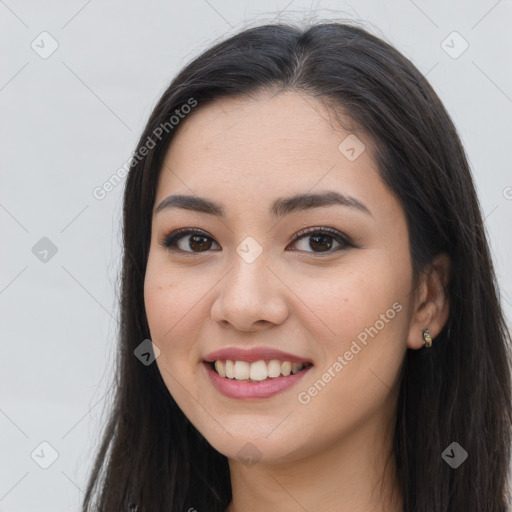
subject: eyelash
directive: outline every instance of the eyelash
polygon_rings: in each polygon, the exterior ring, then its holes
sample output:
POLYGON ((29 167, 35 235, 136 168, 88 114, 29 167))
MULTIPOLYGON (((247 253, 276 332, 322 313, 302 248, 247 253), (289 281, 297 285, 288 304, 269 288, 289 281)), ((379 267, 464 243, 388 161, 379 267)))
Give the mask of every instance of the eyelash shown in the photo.
MULTIPOLYGON (((333 228, 323 227, 310 227, 301 231, 294 236, 291 242, 292 244, 308 236, 317 235, 328 235, 341 245, 326 251, 314 252, 316 251, 302 251, 320 255, 329 255, 337 251, 352 247, 356 247, 349 238, 333 228)), ((188 235, 201 235, 214 240, 206 232, 198 229, 188 228, 183 228, 174 231, 164 237, 160 244, 173 252, 181 252, 188 255, 202 254, 211 250, 201 251, 185 251, 176 247, 176 243, 181 239, 188 235)))

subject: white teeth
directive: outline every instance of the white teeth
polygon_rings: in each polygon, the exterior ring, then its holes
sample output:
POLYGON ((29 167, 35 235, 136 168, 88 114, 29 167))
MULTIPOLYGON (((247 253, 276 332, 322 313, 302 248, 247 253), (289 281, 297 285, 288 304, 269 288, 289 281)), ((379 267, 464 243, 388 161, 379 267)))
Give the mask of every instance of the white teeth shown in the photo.
POLYGON ((226 377, 232 379, 235 377, 234 372, 234 365, 233 361, 229 360, 226 360, 225 367, 225 371, 226 377))
POLYGON ((226 377, 226 373, 225 366, 224 362, 220 360, 216 360, 218 361, 215 361, 215 368, 218 374, 222 377, 226 377))
POLYGON ((250 366, 250 380, 260 381, 264 380, 268 377, 267 366, 264 360, 253 362, 250 366))
POLYGON ((286 361, 281 364, 281 372, 283 376, 289 376, 291 372, 291 362, 287 361, 286 361))
POLYGON ((288 376, 291 374, 296 374, 304 368, 304 363, 300 363, 287 361, 271 360, 267 363, 263 360, 250 363, 245 361, 217 360, 214 365, 217 373, 222 377, 239 380, 263 381, 269 378, 276 378, 282 376, 288 376))
POLYGON ((268 377, 275 378, 280 376, 281 374, 281 363, 277 360, 271 360, 268 365, 267 371, 268 377))
POLYGON ((250 372, 250 365, 248 362, 242 361, 236 361, 234 365, 234 378, 238 380, 245 380, 249 378, 250 372))

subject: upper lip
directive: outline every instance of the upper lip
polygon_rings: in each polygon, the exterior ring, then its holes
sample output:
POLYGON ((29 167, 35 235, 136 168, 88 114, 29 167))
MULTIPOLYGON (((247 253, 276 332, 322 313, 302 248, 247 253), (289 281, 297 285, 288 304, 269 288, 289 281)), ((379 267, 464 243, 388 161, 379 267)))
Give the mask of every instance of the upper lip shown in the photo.
POLYGON ((226 347, 212 352, 206 356, 204 360, 208 362, 213 362, 217 360, 227 360, 253 362, 261 360, 276 360, 302 363, 306 362, 311 363, 309 359, 298 356, 268 347, 253 347, 249 348, 231 347, 226 347))

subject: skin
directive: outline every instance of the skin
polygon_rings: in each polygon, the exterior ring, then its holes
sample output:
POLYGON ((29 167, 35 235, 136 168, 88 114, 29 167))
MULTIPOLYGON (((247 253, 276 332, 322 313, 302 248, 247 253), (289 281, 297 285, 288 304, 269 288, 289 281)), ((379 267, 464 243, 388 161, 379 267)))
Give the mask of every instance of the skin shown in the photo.
POLYGON ((153 214, 151 244, 145 279, 145 305, 153 343, 162 351, 156 362, 169 391, 181 409, 216 450, 228 456, 234 496, 227 512, 283 511, 334 512, 402 511, 402 498, 396 483, 394 459, 385 464, 390 451, 398 390, 397 376, 407 348, 420 349, 424 343, 422 332, 428 327, 434 339, 448 319, 448 301, 443 287, 449 275, 449 260, 444 254, 435 259, 430 272, 421 275, 419 287, 413 290, 408 231, 402 207, 378 176, 370 137, 357 133, 367 149, 352 162, 337 147, 351 133, 338 126, 318 100, 292 91, 274 95, 266 93, 252 99, 227 98, 196 109, 179 127, 166 156, 157 189, 155 207, 170 194, 197 195, 221 203, 227 211, 225 220, 207 214, 176 208, 153 214), (234 346, 269 346, 310 359, 315 366, 295 386, 269 399, 245 401, 224 397, 210 384, 201 362, 213 350, 234 346), (273 200, 297 193, 331 191, 352 195, 366 206, 372 215, 339 205, 294 212, 277 221, 267 212, 273 200), (306 405, 298 400, 299 393, 306 392, 349 348, 358 335, 377 321, 396 302, 403 307, 362 348, 306 405), (332 238, 315 246, 310 235, 291 243, 293 234, 309 227, 331 227, 350 238, 356 246, 334 250, 341 245, 332 238), (178 243, 183 252, 172 252, 160 243, 173 230, 189 227, 203 230, 210 238, 190 247, 191 235, 186 235, 178 243), (263 248, 260 257, 248 264, 235 250, 250 235, 263 248), (237 453, 249 441, 255 448, 252 464, 243 463, 237 453))

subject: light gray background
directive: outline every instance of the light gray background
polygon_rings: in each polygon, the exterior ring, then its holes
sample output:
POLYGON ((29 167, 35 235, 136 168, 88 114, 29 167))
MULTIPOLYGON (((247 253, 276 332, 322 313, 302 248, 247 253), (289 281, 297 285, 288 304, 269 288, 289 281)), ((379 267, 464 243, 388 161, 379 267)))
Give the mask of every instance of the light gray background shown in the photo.
POLYGON ((511 0, 435 1, 287 1, 189 0, 185 2, 72 0, 66 1, 0 0, 0 129, 2 185, 0 191, 1 250, 0 285, 1 338, 0 379, 0 512, 78 511, 97 440, 112 373, 118 310, 116 290, 120 259, 122 182, 101 201, 92 197, 93 188, 100 186, 129 158, 153 105, 181 66, 218 39, 247 26, 273 20, 348 18, 363 21, 368 29, 392 43, 424 72, 454 119, 468 154, 480 197, 507 317, 511 317, 512 302, 511 225, 512 202, 511 147, 512 104, 511 27, 512 4, 511 0), (31 250, 42 237, 50 238, 58 252, 44 263, 31 250), (470 46, 457 58, 450 57, 441 44, 453 46, 452 53, 461 49, 461 39, 445 39, 456 30, 470 46), (51 50, 51 40, 39 34, 45 30, 59 43, 56 52, 44 59, 31 46, 32 42, 40 52, 51 50), (35 463, 51 463, 51 450, 42 443, 47 441, 59 454, 48 470, 35 463))

